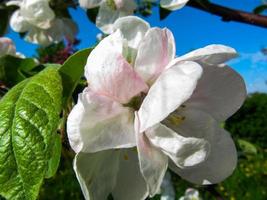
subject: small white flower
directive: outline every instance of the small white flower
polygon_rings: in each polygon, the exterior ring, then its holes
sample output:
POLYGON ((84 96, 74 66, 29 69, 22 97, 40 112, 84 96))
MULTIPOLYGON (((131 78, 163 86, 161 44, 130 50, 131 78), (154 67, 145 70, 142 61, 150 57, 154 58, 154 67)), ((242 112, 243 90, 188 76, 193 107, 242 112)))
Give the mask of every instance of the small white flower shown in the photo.
POLYGON ((198 190, 192 188, 188 188, 185 193, 186 194, 178 199, 181 200, 201 200, 201 198, 200 198, 198 190))
MULTIPOLYGON (((75 165, 75 170, 86 198, 98 199, 98 193, 106 196, 110 193, 116 196, 113 192, 114 186, 121 195, 114 199, 143 199, 148 194, 152 196, 159 192, 160 186, 168 166, 174 171, 185 179, 198 184, 208 184, 220 182, 231 174, 236 165, 237 157, 235 146, 230 136, 219 124, 236 111, 242 104, 246 96, 245 86, 242 78, 228 66, 223 65, 224 62, 236 56, 236 50, 222 45, 211 45, 194 51, 180 57, 175 57, 175 42, 172 34, 168 29, 150 28, 149 24, 137 17, 129 16, 118 19, 114 24, 112 34, 102 40, 90 54, 85 67, 85 77, 90 85, 79 96, 78 102, 70 113, 67 124, 68 137, 71 145, 77 154, 75 165), (93 153, 105 151, 116 152, 114 149, 130 148, 136 147, 142 176, 124 177, 124 183, 119 190, 118 181, 110 182, 109 176, 121 178, 120 170, 128 174, 133 173, 117 164, 115 171, 105 171, 106 177, 105 182, 97 176, 98 170, 87 164, 93 153), (121 194, 126 193, 130 196, 126 198, 121 194), (105 188, 98 189, 98 184, 105 188), (138 198, 133 194, 139 194, 138 198), (80 169, 85 170, 82 174, 80 169), (86 173, 86 168, 90 172, 86 173), (143 189, 139 189, 141 184, 143 189)), ((99 165, 107 163, 102 159, 99 165)), ((125 150, 116 150, 120 152, 125 150)))
POLYGON ((20 8, 14 12, 10 20, 10 25, 13 30, 17 32, 28 32, 25 39, 30 42, 46 46, 52 43, 56 43, 62 41, 64 37, 66 37, 73 40, 77 31, 77 27, 75 23, 71 20, 66 18, 56 18, 53 10, 49 6, 49 0, 23 0, 19 2, 17 1, 12 1, 8 4, 17 4, 20 8))

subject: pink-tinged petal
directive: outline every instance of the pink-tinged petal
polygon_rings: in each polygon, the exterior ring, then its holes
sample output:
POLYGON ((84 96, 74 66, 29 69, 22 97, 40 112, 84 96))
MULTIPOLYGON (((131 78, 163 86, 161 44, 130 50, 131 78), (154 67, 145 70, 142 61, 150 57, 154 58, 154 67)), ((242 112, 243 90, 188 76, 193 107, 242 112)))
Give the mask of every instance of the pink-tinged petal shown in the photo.
POLYGON ((160 0, 160 6, 166 9, 174 11, 175 10, 181 9, 181 8, 185 6, 185 4, 190 0, 160 0))
POLYGON ((148 186, 150 196, 154 196, 155 194, 159 192, 161 184, 167 169, 168 165, 168 157, 159 149, 158 149, 152 145, 145 134, 140 132, 140 127, 138 115, 139 114, 135 113, 135 125, 136 137, 138 154, 141 172, 143 175, 146 182, 148 186))
POLYGON ((126 44, 120 31, 119 30, 114 33, 103 39, 92 51, 88 57, 86 66, 85 67, 85 76, 88 80, 90 76, 90 73, 94 70, 98 71, 101 65, 102 66, 105 62, 105 58, 109 56, 110 53, 115 53, 123 54, 123 50, 126 44))
POLYGON ((102 65, 95 65, 95 63, 90 64, 90 62, 88 62, 89 67, 87 69, 88 76, 87 79, 89 83, 90 88, 97 93, 109 97, 115 101, 119 102, 123 104, 129 102, 131 98, 135 96, 141 92, 148 90, 148 86, 146 84, 123 57, 121 54, 110 52, 107 58, 102 58, 103 62, 102 65))
POLYGON ((235 71, 231 68, 227 66, 221 67, 206 64, 202 64, 203 68, 203 74, 193 94, 189 100, 184 104, 189 107, 193 107, 204 111, 212 115, 216 120, 220 121, 224 121, 238 110, 242 105, 247 95, 246 91, 246 87, 243 78, 235 71))
POLYGON ((161 74, 161 75, 152 86, 149 91, 140 108, 138 112, 140 119, 140 132, 142 132, 163 120, 172 112, 175 110, 191 96, 193 92, 196 87, 198 79, 200 78, 202 73, 202 69, 200 65, 194 62, 189 61, 185 62, 180 62, 170 67, 161 74))
POLYGON ((76 104, 71 112, 68 117, 67 126, 67 131, 70 144, 74 151, 77 153, 81 151, 86 152, 96 152, 102 150, 120 148, 127 148, 135 146, 136 144, 134 131, 133 112, 128 109, 123 107, 118 103, 111 100, 104 96, 101 96, 91 92, 92 91, 85 90, 79 97, 78 103, 76 104))
POLYGON ((117 175, 119 168, 119 164, 120 152, 113 150, 109 150, 107 151, 103 151, 95 153, 83 153, 81 152, 76 155, 74 161, 74 170, 85 198, 87 200, 99 200, 106 199, 116 185, 117 175))
POLYGON ((135 62, 135 69, 145 81, 151 84, 162 72, 166 67, 171 60, 175 58, 175 43, 174 38, 171 32, 168 29, 152 28, 147 31, 145 36, 139 45, 137 54, 135 62))
POLYGON ((119 170, 117 176, 116 186, 115 186, 113 192, 112 190, 112 195, 114 199, 119 200, 145 200, 148 195, 148 192, 146 183, 144 178, 141 173, 139 165, 138 154, 135 147, 131 149, 120 149, 119 170))
POLYGON ((228 61, 229 60, 236 57, 237 56, 237 52, 232 48, 227 46, 212 44, 214 45, 209 45, 203 48, 198 49, 191 52, 182 56, 177 58, 176 61, 180 61, 187 60, 214 65, 221 64, 228 61))
POLYGON ((116 20, 114 24, 114 31, 116 30, 120 30, 124 38, 127 39, 128 44, 130 48, 136 49, 139 45, 140 42, 143 38, 146 33, 150 27, 150 25, 145 21, 138 17, 134 16, 128 16, 126 17, 122 17, 116 20))
POLYGON ((208 157, 210 147, 208 141, 204 140, 206 139, 191 137, 184 137, 164 125, 160 123, 148 129, 147 129, 145 133, 151 143, 156 147, 160 149, 167 155, 171 158, 178 167, 183 168, 194 166, 204 161, 208 157))

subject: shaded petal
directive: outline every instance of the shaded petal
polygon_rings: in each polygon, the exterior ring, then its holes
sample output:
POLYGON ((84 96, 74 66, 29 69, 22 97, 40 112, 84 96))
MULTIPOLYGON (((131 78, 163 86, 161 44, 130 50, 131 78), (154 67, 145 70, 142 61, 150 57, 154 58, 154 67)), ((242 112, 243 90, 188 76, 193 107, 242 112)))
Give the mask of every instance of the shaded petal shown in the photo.
POLYGON ((139 45, 135 63, 135 69, 140 75, 143 79, 150 83, 158 77, 166 67, 171 60, 175 58, 175 43, 173 35, 168 29, 164 28, 165 29, 156 28, 152 28, 147 31, 145 36, 139 45))
POLYGON ((92 59, 88 58, 86 69, 87 77, 91 89, 99 94, 107 96, 118 102, 122 103, 126 103, 130 101, 130 99, 138 94, 143 91, 145 91, 149 88, 146 84, 139 76, 130 65, 123 57, 121 54, 110 52, 105 58, 103 54, 101 60, 102 61, 95 62, 91 61, 96 59, 95 57, 92 59))
POLYGON ((205 160, 209 153, 209 143, 204 139, 192 137, 184 137, 175 132, 162 124, 157 124, 151 128, 147 129, 145 133, 152 144, 156 147, 160 149, 174 161, 177 166, 181 168, 193 166, 202 162, 205 160))
POLYGON ((140 168, 143 175, 147 183, 150 196, 154 196, 155 194, 159 192, 161 184, 168 166, 168 157, 158 149, 151 144, 148 139, 147 136, 139 131, 140 126, 139 122, 138 115, 139 114, 135 113, 135 126, 136 136, 138 155, 140 164, 140 168))
POLYGON ((220 121, 224 121, 238 110, 242 105, 247 95, 246 91, 246 87, 243 78, 235 71, 228 66, 220 67, 214 66, 212 65, 202 64, 203 68, 203 74, 197 85, 196 89, 191 97, 185 104, 189 107, 194 107, 202 110, 206 112, 211 114, 216 120, 220 121))
POLYGON ((138 112, 140 119, 140 132, 144 132, 148 128, 158 123, 168 116, 172 112, 176 109, 183 103, 191 96, 202 73, 202 69, 201 66, 194 62, 189 61, 187 62, 180 62, 172 66, 162 73, 161 75, 152 86, 149 91, 140 108, 138 112))
POLYGON ((211 150, 207 160, 200 164, 191 168, 181 169, 176 167, 172 164, 170 166, 172 170, 178 174, 183 178, 193 183, 206 185, 207 184, 214 184, 218 183, 222 181, 226 178, 231 175, 236 166, 237 162, 237 154, 235 146, 231 137, 228 132, 221 128, 217 127, 213 140, 211 142, 211 150))
POLYGON ((133 122, 133 115, 132 111, 122 107, 117 103, 105 97, 94 94, 91 92, 86 90, 81 95, 80 93, 78 102, 73 109, 69 115, 67 123, 67 131, 70 144, 75 152, 94 152, 107 149, 116 148, 126 148, 131 147, 136 145, 135 138, 133 122))
POLYGON ((221 64, 237 56, 237 52, 233 48, 226 46, 222 45, 218 45, 214 44, 215 45, 209 45, 203 48, 198 49, 191 52, 182 56, 177 58, 176 61, 187 60, 199 62, 213 65, 212 64, 216 65, 217 64, 221 64))
POLYGON ((24 32, 28 31, 31 27, 31 26, 24 18, 21 14, 19 10, 15 11, 11 17, 10 21, 10 25, 13 30, 17 32, 24 32))
POLYGON ((116 180, 117 176, 116 176, 119 170, 119 161, 120 151, 110 150, 109 151, 105 151, 94 153, 83 153, 81 152, 76 155, 74 161, 74 169, 77 178, 79 182, 83 193, 86 200, 99 200, 106 199, 112 191, 116 184, 116 180))
POLYGON ((190 0, 160 0, 160 6, 169 10, 176 10, 181 8, 185 6, 185 4, 190 0))
POLYGON ((127 39, 128 43, 128 44, 131 48, 136 49, 139 45, 140 42, 143 38, 146 33, 150 27, 150 25, 145 21, 138 17, 132 16, 128 16, 126 17, 122 17, 116 20, 113 27, 114 31, 118 30, 118 28, 121 32, 124 38, 127 39))
POLYGON ((145 200, 148 195, 147 186, 145 181, 140 171, 138 156, 136 149, 135 148, 133 149, 125 149, 120 150, 120 159, 119 170, 117 176, 117 182, 115 187, 113 191, 112 192, 112 196, 117 200, 145 200))
POLYGON ((87 9, 94 8, 98 6, 102 3, 103 0, 79 0, 79 3, 80 7, 87 9))

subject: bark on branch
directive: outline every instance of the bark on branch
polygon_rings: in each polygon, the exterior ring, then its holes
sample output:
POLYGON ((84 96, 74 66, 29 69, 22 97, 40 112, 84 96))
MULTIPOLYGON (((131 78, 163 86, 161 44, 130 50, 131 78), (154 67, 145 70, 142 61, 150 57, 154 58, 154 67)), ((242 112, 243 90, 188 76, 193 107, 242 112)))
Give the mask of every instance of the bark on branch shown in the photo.
POLYGON ((267 28, 267 16, 260 15, 243 11, 238 10, 229 8, 212 3, 208 2, 209 1, 201 2, 201 3, 197 1, 191 0, 187 5, 194 8, 199 9, 206 12, 222 17, 222 20, 227 22, 231 21, 235 21, 244 23, 256 26, 267 28))

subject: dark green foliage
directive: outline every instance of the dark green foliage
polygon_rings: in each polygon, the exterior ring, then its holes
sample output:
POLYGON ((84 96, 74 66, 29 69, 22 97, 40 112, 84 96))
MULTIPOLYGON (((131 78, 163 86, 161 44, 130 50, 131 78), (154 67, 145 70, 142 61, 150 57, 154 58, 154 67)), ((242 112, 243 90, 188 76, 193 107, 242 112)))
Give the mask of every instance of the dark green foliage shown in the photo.
POLYGON ((228 131, 232 133, 232 136, 240 138, 245 139, 266 149, 267 147, 267 116, 266 118, 267 110, 267 94, 261 93, 254 93, 249 96, 240 110, 225 122, 225 127, 228 131))

